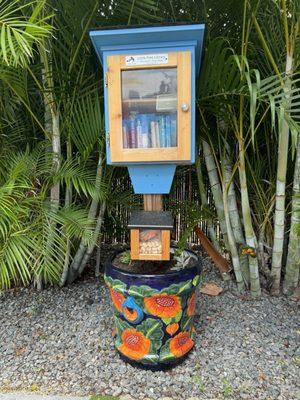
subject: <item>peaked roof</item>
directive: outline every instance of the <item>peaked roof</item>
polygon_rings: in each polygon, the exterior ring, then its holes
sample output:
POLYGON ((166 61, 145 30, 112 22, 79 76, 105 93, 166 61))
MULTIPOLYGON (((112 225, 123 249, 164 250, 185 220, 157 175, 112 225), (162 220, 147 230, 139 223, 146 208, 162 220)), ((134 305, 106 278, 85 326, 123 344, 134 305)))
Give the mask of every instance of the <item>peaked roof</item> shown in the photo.
POLYGON ((203 24, 170 24, 166 25, 149 26, 123 27, 115 27, 92 29, 89 34, 100 61, 103 62, 103 52, 117 50, 122 47, 122 50, 129 50, 143 49, 143 45, 147 48, 151 48, 151 43, 157 47, 184 46, 191 45, 195 46, 196 62, 197 71, 199 71, 205 25, 203 24))

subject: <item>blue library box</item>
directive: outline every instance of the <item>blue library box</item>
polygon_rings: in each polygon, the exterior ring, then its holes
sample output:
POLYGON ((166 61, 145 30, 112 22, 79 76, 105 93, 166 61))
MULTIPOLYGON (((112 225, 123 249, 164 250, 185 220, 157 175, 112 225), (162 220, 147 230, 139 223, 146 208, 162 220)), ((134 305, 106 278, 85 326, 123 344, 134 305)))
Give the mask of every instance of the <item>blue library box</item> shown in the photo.
POLYGON ((150 194, 160 194, 169 193, 175 171, 176 165, 195 163, 195 86, 200 67, 204 30, 204 24, 177 24, 172 25, 90 30, 90 37, 104 70, 104 89, 107 162, 113 165, 128 166, 135 193, 150 194))

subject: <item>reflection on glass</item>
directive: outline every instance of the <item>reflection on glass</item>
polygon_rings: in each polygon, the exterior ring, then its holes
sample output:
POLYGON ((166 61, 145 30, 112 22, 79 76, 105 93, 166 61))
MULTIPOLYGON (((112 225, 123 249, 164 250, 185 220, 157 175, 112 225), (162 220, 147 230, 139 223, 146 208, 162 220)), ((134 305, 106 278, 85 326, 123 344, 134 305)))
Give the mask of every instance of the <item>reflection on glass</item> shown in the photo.
POLYGON ((123 148, 152 148, 173 147, 177 146, 177 68, 160 68, 158 69, 152 69, 132 70, 122 71, 122 114, 123 148))
POLYGON ((139 250, 140 254, 162 254, 161 230, 141 229, 140 232, 140 245, 139 250))

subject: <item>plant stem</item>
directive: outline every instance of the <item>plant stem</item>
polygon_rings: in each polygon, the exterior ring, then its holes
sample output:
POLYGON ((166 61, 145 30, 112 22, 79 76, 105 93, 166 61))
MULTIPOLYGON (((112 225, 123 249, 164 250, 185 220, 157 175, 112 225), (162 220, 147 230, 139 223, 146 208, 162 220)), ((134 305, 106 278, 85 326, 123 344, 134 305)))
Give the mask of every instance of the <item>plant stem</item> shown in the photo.
POLYGON ((299 246, 300 239, 299 235, 300 225, 300 135, 298 134, 297 152, 296 155, 294 175, 293 189, 292 210, 290 232, 289 237, 289 241, 287 261, 285 278, 284 285, 284 292, 287 294, 292 294, 294 290, 297 286, 299 281, 300 265, 300 244, 299 246))
POLYGON ((216 164, 215 159, 212 153, 210 145, 204 140, 202 140, 202 143, 205 161, 206 166, 209 178, 211 191, 212 191, 218 218, 223 236, 225 245, 229 251, 230 247, 228 241, 228 236, 226 226, 225 216, 224 212, 222 191, 219 178, 216 164))
MULTIPOLYGON (((238 209, 237 204, 236 195, 233 181, 232 168, 228 153, 228 144, 226 145, 227 151, 223 159, 224 173, 224 186, 228 192, 226 198, 227 203, 226 207, 228 211, 229 216, 229 220, 227 223, 227 230, 229 225, 232 230, 233 236, 232 240, 241 246, 245 244, 245 240, 242 226, 238 209)), ((240 267, 243 278, 246 285, 249 286, 250 280, 249 269, 249 265, 247 256, 243 255, 238 255, 239 259, 240 267)), ((223 202, 225 200, 223 194, 223 202)), ((225 209, 225 203, 224 206, 225 209)), ((226 211, 225 214, 226 217, 226 211)))
MULTIPOLYGON (((287 122, 282 115, 279 122, 279 133, 278 156, 276 190, 275 205, 274 228, 274 237, 272 253, 272 268, 271 272, 272 280, 272 293, 276 295, 279 294, 280 288, 282 263, 283 259, 283 252, 285 228, 285 201, 286 195, 285 191, 286 187, 286 178, 288 154, 289 142, 289 127, 287 122)), ((292 73, 293 67, 293 56, 287 52, 286 65, 286 79, 283 87, 286 94, 286 100, 285 109, 289 108, 290 103, 289 98, 289 92, 291 89, 291 82, 289 77, 292 73)))
MULTIPOLYGON (((201 201, 202 207, 206 207, 208 208, 207 196, 204 183, 202 171, 201 166, 201 162, 200 157, 201 156, 197 155, 196 164, 196 168, 198 187, 201 201)), ((213 224, 213 223, 211 218, 207 218, 206 220, 209 236, 214 246, 219 253, 221 253, 221 249, 218 242, 213 224)))

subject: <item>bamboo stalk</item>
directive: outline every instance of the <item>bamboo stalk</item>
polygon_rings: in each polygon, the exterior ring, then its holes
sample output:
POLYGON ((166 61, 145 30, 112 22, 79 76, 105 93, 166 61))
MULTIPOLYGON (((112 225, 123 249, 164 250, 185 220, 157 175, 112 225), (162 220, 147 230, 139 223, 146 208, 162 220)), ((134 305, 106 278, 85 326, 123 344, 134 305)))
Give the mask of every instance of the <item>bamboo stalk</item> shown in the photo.
MULTIPOLYGON (((68 276, 63 284, 65 284, 67 280, 70 284, 75 280, 78 274, 79 269, 84 257, 87 250, 87 246, 82 239, 77 250, 69 269, 68 276)), ((101 149, 99 155, 97 168, 95 182, 95 188, 99 192, 103 173, 103 158, 101 149)), ((94 198, 91 203, 88 216, 90 220, 95 220, 97 214, 99 203, 98 199, 94 198)))
MULTIPOLYGON (((257 248, 257 240, 254 231, 252 223, 251 212, 248 192, 246 172, 245 165, 245 154, 244 141, 242 137, 243 136, 239 136, 239 169, 240 187, 241 193, 242 211, 244 223, 245 237, 247 245, 253 248, 257 248)), ((259 274, 258 262, 257 258, 249 257, 250 284, 251 291, 252 297, 259 297, 261 293, 259 274)))
MULTIPOLYGON (((275 204, 274 227, 274 237, 272 253, 272 268, 271 272, 272 282, 272 293, 276 295, 280 292, 281 273, 283 257, 284 238, 285 232, 285 201, 286 195, 285 191, 286 187, 286 178, 289 142, 289 126, 285 119, 279 122, 279 132, 278 155, 276 190, 275 204)), ((286 79, 284 83, 284 90, 286 94, 286 100, 285 108, 289 108, 290 102, 288 93, 291 89, 291 82, 289 78, 293 70, 293 55, 287 52, 285 73, 286 71, 286 79)))
MULTIPOLYGON (((227 228, 232 229, 233 237, 234 241, 240 246, 245 244, 245 240, 241 221, 240 216, 238 209, 236 197, 235 189, 233 181, 233 175, 231 163, 228 153, 229 153, 228 144, 226 144, 226 153, 223 159, 224 173, 224 184, 228 191, 227 198, 228 207, 229 221, 227 221, 227 228), (228 226, 230 221, 230 227, 228 226)), ((238 254, 239 261, 240 265, 240 269, 246 286, 249 286, 250 281, 249 266, 248 259, 246 255, 242 255, 238 254)), ((239 247, 235 246, 238 252, 238 248, 239 247)), ((226 217, 226 211, 225 214, 226 217)))
POLYGON ((298 139, 294 174, 292 207, 291 222, 289 238, 288 254, 287 259, 285 278, 284 283, 284 290, 285 294, 292 294, 298 285, 299 280, 300 268, 300 240, 299 233, 300 221, 300 136, 298 133, 298 139))
POLYGON ((228 242, 229 244, 232 262, 235 274, 238 289, 241 293, 245 290, 245 286, 243 277, 241 269, 240 261, 237 247, 232 228, 229 214, 228 199, 228 187, 223 179, 223 201, 225 218, 228 238, 228 242))
POLYGON ((84 270, 95 248, 101 229, 103 223, 104 215, 106 208, 106 202, 102 202, 97 219, 97 221, 93 236, 93 244, 88 247, 85 252, 79 267, 78 274, 80 276, 84 270))
MULTIPOLYGON (((201 201, 202 207, 208 207, 207 195, 204 183, 202 170, 201 167, 201 162, 199 154, 198 153, 196 160, 196 170, 198 186, 201 201)), ((220 253, 221 253, 221 249, 219 243, 217 239, 215 230, 213 224, 213 222, 211 218, 207 218, 206 220, 208 233, 211 240, 216 250, 220 253)))
MULTIPOLYGON (((69 238, 67 236, 66 243, 66 252, 64 261, 64 265, 62 273, 60 280, 60 284, 61 288, 65 284, 68 274, 69 267, 71 254, 71 242, 69 238)), ((65 196, 65 207, 69 207, 71 205, 72 201, 73 194, 72 191, 72 186, 71 184, 67 184, 65 196)), ((67 142, 67 159, 70 160, 72 156, 72 148, 70 138, 70 136, 67 142)))
POLYGON ((218 174, 217 168, 214 157, 209 144, 206 141, 202 140, 203 151, 210 184, 211 192, 212 190, 215 205, 217 214, 224 240, 225 245, 228 250, 231 250, 228 242, 228 236, 226 226, 225 216, 224 212, 222 191, 218 174))

